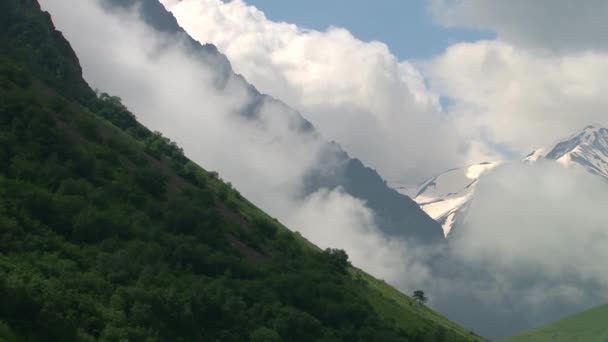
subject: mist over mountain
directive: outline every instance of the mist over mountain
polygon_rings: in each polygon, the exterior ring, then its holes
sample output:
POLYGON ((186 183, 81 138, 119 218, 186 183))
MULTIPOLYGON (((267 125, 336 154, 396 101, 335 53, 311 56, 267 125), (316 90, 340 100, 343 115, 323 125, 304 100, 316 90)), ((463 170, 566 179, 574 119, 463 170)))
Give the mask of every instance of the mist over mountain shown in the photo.
MULTIPOLYGON (((408 293, 421 288, 430 297, 429 306, 484 337, 500 338, 608 301, 608 280, 599 260, 607 259, 605 226, 608 189, 604 177, 608 172, 608 131, 593 125, 568 138, 534 151, 523 161, 516 157, 588 120, 605 115, 594 96, 602 87, 601 53, 561 56, 519 50, 500 40, 453 44, 442 55, 417 63, 397 60, 381 42, 362 42, 344 29, 330 28, 326 32, 310 31, 285 23, 274 23, 243 1, 101 0, 78 1, 40 0, 62 34, 52 31, 58 49, 80 62, 69 68, 43 52, 20 55, 33 69, 48 68, 55 72, 40 73, 41 80, 77 101, 94 101, 98 98, 130 109, 141 123, 176 142, 146 142, 147 149, 164 145, 183 148, 184 157, 169 147, 170 152, 215 171, 203 175, 231 182, 220 189, 234 188, 274 218, 321 248, 344 248, 353 264, 408 293), (429 179, 416 187, 386 184, 386 175, 407 185, 419 181, 422 174, 429 179), (428 171, 452 167, 455 162, 466 167, 427 175, 428 171), (597 68, 581 70, 581 60, 597 68), (206 44, 202 37, 212 37, 217 45, 206 44), (265 89, 277 97, 265 95, 256 89, 265 89), (237 65, 246 77, 236 73, 237 65)), ((263 239, 240 232, 239 239, 229 242, 252 259, 261 258, 263 239)), ((231 201, 224 205, 249 205, 227 189, 231 201)), ((390 291, 400 309, 412 303, 390 291)), ((125 187, 154 183, 145 175, 125 187)), ((161 204, 157 208, 172 210, 185 203, 161 204)), ((330 260, 313 258, 307 261, 316 267, 330 260)), ((353 290, 357 295, 378 296, 377 292, 353 290)), ((374 280, 367 283, 383 292, 385 288, 374 280)), ((306 292, 312 285, 308 282, 296 289, 306 292)), ((273 249, 282 242, 269 237, 273 249)), ((256 228, 265 233, 268 228, 263 222, 256 228)), ((395 308, 382 299, 380 307, 395 308)), ((178 255, 189 260, 189 249, 178 255)), ((105 150, 95 158, 110 158, 105 150)), ((270 328, 287 331, 278 323, 270 328)), ((331 281, 347 281, 339 275, 331 281)))
POLYGON ((489 337, 503 337, 535 327, 608 301, 605 293, 608 283, 604 274, 591 260, 603 257, 606 243, 605 222, 608 218, 601 208, 608 195, 605 172, 608 159, 608 129, 595 125, 590 125, 565 139, 535 150, 522 160, 485 163, 447 171, 413 188, 398 188, 413 197, 428 214, 434 217, 448 229, 448 249, 436 266, 433 276, 438 283, 445 276, 452 284, 435 302, 436 307, 466 326, 470 326, 489 337))
MULTIPOLYGON (((480 177, 498 166, 503 165, 509 161, 492 161, 450 170, 423 182, 419 185, 414 187, 393 183, 392 186, 401 193, 410 197, 416 201, 426 213, 442 225, 446 237, 457 222, 461 219, 469 204, 474 198, 475 190, 480 177)), ((565 139, 560 140, 550 145, 536 149, 528 154, 522 161, 533 163, 543 160, 554 161, 566 167, 571 167, 581 169, 598 176, 608 179, 608 130, 598 125, 588 125, 582 130, 565 139)))
POLYGON ((461 168, 451 169, 423 182, 415 187, 393 183, 392 186, 401 193, 408 196, 416 201, 426 213, 442 225, 445 236, 449 235, 454 225, 473 197, 476 185, 480 177, 485 173, 502 164, 501 160, 494 162, 485 162, 478 164, 471 165, 461 168))
MULTIPOLYGON (((0 3, 0 199, 0 341, 292 341, 411 340, 480 341, 484 340, 352 265, 348 254, 340 249, 330 248, 323 250, 289 229, 248 201, 233 185, 187 158, 179 144, 141 124, 119 97, 92 90, 83 78, 78 58, 61 32, 55 29, 52 19, 35 0, 7 0, 0 3)), ((316 212, 327 210, 323 218, 340 228, 337 213, 345 208, 354 215, 363 205, 337 191, 314 192, 320 198, 303 203, 316 212)), ((100 13, 98 7, 87 7, 78 2, 78 14, 100 13)), ((206 80, 214 88, 219 87, 212 76, 206 80)), ((163 56, 174 61, 185 55, 163 56)), ((379 237, 373 230, 366 237, 379 237)), ((229 78, 223 87, 233 87, 229 78)), ((207 101, 217 100, 210 92, 207 101)), ((127 60, 136 56, 121 54, 127 60)), ((104 27, 114 31, 118 26, 104 27)))
MULTIPOLYGON (((233 73, 226 58, 211 45, 201 45, 193 41, 177 24, 174 18, 158 1, 145 1, 109 0, 102 2, 111 8, 131 8, 136 5, 138 14, 151 29, 168 35, 167 39, 185 40, 188 47, 201 55, 199 62, 207 66, 210 75, 205 76, 216 78, 221 91, 228 95, 230 91, 227 84, 231 82, 245 92, 242 104, 234 110, 243 118, 251 121, 251 126, 264 125, 264 120, 273 119, 264 115, 283 116, 276 120, 285 120, 283 127, 268 127, 264 135, 289 136, 299 136, 317 145, 315 153, 319 155, 318 160, 312 161, 302 176, 302 186, 297 195, 305 196, 322 188, 335 189, 339 187, 352 196, 363 201, 375 212, 382 209, 382 215, 376 214, 379 228, 390 236, 412 238, 422 241, 440 241, 440 230, 436 224, 422 213, 408 199, 399 195, 389 188, 375 171, 368 169, 360 162, 349 157, 339 145, 324 142, 313 126, 298 113, 277 100, 261 94, 240 76, 233 73), (395 197, 401 201, 392 201, 395 197)), ((85 55, 83 62, 86 71, 88 64, 90 69, 98 68, 100 64, 93 61, 89 62, 85 55)), ((186 140, 178 135, 182 132, 177 131, 171 136, 179 141, 186 140)), ((130 100, 128 91, 123 97, 128 104, 130 100)), ((237 184, 243 180, 230 177, 229 179, 237 184)), ((305 159, 318 158, 314 156, 306 156, 305 159)), ((51 0, 42 2, 51 4, 51 0)), ((92 82, 101 82, 94 78, 92 82)))

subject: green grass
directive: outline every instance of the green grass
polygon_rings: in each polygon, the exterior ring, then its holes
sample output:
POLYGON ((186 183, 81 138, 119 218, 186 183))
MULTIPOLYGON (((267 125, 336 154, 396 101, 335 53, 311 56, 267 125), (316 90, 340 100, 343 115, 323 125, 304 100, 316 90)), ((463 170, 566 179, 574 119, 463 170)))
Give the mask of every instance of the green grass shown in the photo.
POLYGON ((558 321, 536 329, 531 330, 515 336, 504 339, 503 342, 575 342, 603 342, 608 341, 608 305, 604 305, 558 321))
POLYGON ((445 332, 445 336, 441 336, 441 341, 453 341, 454 339, 468 341, 486 341, 485 339, 477 335, 472 331, 466 329, 458 325, 439 313, 430 309, 428 306, 418 303, 409 296, 404 294, 391 286, 382 280, 379 280, 357 269, 353 269, 352 272, 355 277, 359 274, 360 278, 366 282, 369 288, 368 295, 369 301, 383 319, 393 321, 402 328, 409 331, 426 331, 438 327, 445 332))

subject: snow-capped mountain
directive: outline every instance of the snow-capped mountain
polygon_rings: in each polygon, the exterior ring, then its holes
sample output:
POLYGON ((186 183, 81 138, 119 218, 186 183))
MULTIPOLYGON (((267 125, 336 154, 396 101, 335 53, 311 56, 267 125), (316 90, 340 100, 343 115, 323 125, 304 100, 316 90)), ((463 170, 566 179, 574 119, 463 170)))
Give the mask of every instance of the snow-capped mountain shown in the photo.
POLYGON ((426 213, 441 224, 445 235, 447 236, 455 222, 458 213, 462 211, 470 200, 474 192, 475 186, 480 176, 484 173, 501 164, 501 161, 496 161, 470 165, 466 167, 453 169, 447 171, 422 183, 416 187, 396 186, 396 190, 408 196, 416 201, 426 213))
POLYGON ((534 162, 541 159, 554 160, 563 165, 569 167, 582 167, 589 172, 608 178, 608 129, 595 125, 591 125, 586 127, 580 132, 565 140, 560 141, 547 147, 538 149, 530 153, 524 160, 534 162))
MULTIPOLYGON (((416 201, 426 213, 442 225, 446 237, 453 227, 458 217, 464 211, 474 195, 479 176, 505 162, 499 161, 471 165, 466 167, 449 170, 414 187, 410 187, 397 184, 392 185, 396 190, 408 196, 416 201)), ((608 129, 597 125, 590 125, 568 138, 539 149, 534 150, 523 159, 527 162, 535 162, 542 159, 555 161, 567 167, 581 167, 591 173, 604 177, 608 179, 608 129)))

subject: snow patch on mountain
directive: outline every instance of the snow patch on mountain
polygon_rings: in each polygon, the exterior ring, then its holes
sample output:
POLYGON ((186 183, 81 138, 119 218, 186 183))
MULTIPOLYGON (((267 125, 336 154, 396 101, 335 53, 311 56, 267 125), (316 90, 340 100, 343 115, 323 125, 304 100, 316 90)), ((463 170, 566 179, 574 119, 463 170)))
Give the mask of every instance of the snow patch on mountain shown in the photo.
MULTIPOLYGON (((463 168, 449 170, 416 186, 408 186, 400 184, 393 184, 394 189, 411 198, 431 217, 441 224, 445 237, 450 233, 459 215, 465 211, 475 192, 476 183, 482 175, 495 167, 504 163, 503 161, 497 161, 471 165, 463 168)), ((586 127, 581 131, 567 138, 533 151, 524 158, 525 162, 533 163, 542 160, 552 160, 566 167, 580 167, 592 173, 608 179, 608 129, 597 125, 591 125, 586 127)))
POLYGON ((438 175, 414 187, 410 187, 402 185, 394 185, 395 189, 403 194, 409 196, 417 202, 426 213, 441 224, 444 231, 444 235, 448 235, 457 219, 458 215, 466 206, 474 192, 475 186, 480 176, 486 172, 501 164, 502 160, 471 165, 463 168, 452 169, 438 175))
MULTIPOLYGON (((410 186, 399 184, 393 184, 394 189, 415 200, 426 213, 442 225, 446 237, 451 231, 460 214, 464 211, 473 197, 476 185, 481 175, 505 162, 497 161, 471 165, 463 168, 451 169, 416 186, 410 186)), ((566 167, 573 167, 582 168, 592 173, 608 179, 608 129, 597 125, 590 125, 577 133, 567 138, 533 151, 525 157, 523 161, 532 163, 541 160, 552 160, 566 167)))
POLYGON ((608 179, 608 129, 595 125, 591 125, 586 127, 580 132, 566 139, 546 147, 538 149, 530 153, 525 159, 525 161, 532 162, 542 159, 553 160, 567 167, 581 167, 592 173, 608 179))

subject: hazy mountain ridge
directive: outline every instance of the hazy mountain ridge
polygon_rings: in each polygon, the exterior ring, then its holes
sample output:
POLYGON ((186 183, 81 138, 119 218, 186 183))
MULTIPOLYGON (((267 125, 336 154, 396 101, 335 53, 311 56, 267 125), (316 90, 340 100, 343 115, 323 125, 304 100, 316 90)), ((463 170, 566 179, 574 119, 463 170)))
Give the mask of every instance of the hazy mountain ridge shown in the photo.
MULTIPOLYGON (((319 159, 320 165, 309 172, 303 182, 302 195, 307 195, 323 188, 335 189, 340 188, 350 195, 363 201, 375 214, 375 220, 382 231, 392 237, 413 239, 422 242, 441 242, 443 238, 441 227, 407 197, 401 195, 388 186, 376 171, 365 166, 361 161, 351 157, 336 143, 324 142, 325 147, 319 159), (329 163, 323 162, 330 159, 329 163)), ((194 51, 201 50, 201 60, 220 71, 218 84, 220 88, 227 82, 240 82, 246 85, 249 92, 249 103, 239 115, 255 120, 259 118, 258 113, 261 107, 269 103, 280 108, 278 115, 287 116, 289 123, 287 131, 278 134, 294 134, 292 132, 305 132, 318 141, 325 141, 311 124, 299 113, 278 100, 260 93, 241 76, 233 72, 226 57, 210 44, 202 45, 195 41, 180 27, 171 13, 167 11, 159 1, 127 0, 102 0, 108 6, 132 7, 139 11, 140 16, 154 29, 185 39, 194 51), (215 68, 216 62, 220 66, 215 68)))

